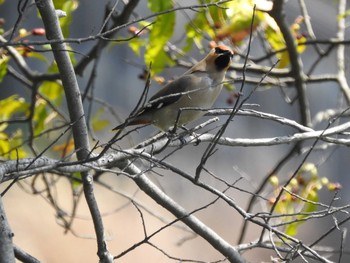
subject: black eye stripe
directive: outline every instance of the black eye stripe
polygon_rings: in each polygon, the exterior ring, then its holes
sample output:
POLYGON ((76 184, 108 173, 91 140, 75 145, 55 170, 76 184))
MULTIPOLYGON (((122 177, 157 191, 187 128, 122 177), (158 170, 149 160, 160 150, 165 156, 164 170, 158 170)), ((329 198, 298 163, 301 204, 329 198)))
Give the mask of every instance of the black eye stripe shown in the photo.
POLYGON ((227 50, 224 50, 218 47, 215 48, 215 53, 218 54, 222 54, 230 51, 227 50))
POLYGON ((214 62, 215 65, 217 70, 220 71, 226 68, 227 68, 230 63, 231 60, 231 56, 224 55, 220 55, 222 56, 217 57, 214 62))
POLYGON ((225 51, 220 48, 216 47, 215 50, 216 55, 217 54, 220 54, 225 53, 223 52, 225 51))

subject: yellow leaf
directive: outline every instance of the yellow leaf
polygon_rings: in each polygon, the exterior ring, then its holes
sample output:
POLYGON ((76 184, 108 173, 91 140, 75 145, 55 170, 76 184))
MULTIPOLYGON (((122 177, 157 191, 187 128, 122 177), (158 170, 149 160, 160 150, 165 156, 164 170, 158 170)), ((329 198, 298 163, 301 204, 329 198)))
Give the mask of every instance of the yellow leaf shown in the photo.
POLYGON ((10 119, 14 114, 19 113, 25 113, 28 109, 28 105, 23 98, 17 96, 17 95, 13 95, 11 96, 6 98, 2 100, 0 100, 0 106, 1 110, 0 113, 0 121, 5 121, 10 119))
POLYGON ((8 140, 8 136, 4 133, 0 133, 0 156, 3 156, 4 154, 9 152, 10 148, 10 146, 8 140))
POLYGON ((55 81, 43 81, 39 88, 39 92, 41 93, 51 101, 53 101, 57 104, 55 105, 60 105, 62 101, 63 95, 63 88, 61 84, 55 81))
MULTIPOLYGON (((175 23, 175 12, 170 12, 157 17, 151 29, 149 38, 149 42, 146 46, 145 57, 145 63, 148 67, 152 62, 152 72, 157 73, 162 71, 166 65, 173 65, 174 62, 169 58, 168 54, 164 51, 164 47, 172 36, 173 34, 175 23)), ((152 0, 153 1, 148 1, 148 5, 152 12, 157 12, 164 11, 173 8, 173 4, 172 1, 152 0)))
MULTIPOLYGON (((238 0, 227 3, 228 10, 227 8, 226 14, 228 18, 222 25, 220 21, 219 23, 220 27, 217 31, 216 36, 217 40, 222 40, 229 37, 233 44, 239 44, 249 35, 251 30, 251 26, 255 2, 252 0, 238 0)), ((263 13, 257 10, 256 13, 253 26, 254 31, 260 23, 264 20, 267 13, 263 13)))
POLYGON ((67 143, 56 145, 52 147, 52 150, 56 152, 60 152, 62 158, 66 156, 69 153, 73 151, 75 146, 74 144, 74 140, 72 139, 70 139, 67 143))
POLYGON ((104 113, 104 109, 102 108, 101 108, 97 110, 97 111, 94 115, 92 119, 92 126, 95 132, 96 131, 100 131, 107 127, 110 123, 108 120, 100 118, 102 117, 100 116, 104 113))
POLYGON ((22 147, 21 148, 22 143, 23 135, 21 130, 16 130, 11 137, 4 133, 0 133, 0 156, 2 156, 8 159, 17 159, 26 157, 26 153, 22 147))

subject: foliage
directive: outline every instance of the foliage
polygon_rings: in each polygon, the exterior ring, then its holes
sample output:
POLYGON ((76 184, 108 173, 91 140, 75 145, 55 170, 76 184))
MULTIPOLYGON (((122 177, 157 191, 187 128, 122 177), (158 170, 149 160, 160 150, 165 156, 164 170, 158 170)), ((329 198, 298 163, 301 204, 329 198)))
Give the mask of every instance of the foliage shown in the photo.
MULTIPOLYGON (((184 54, 192 49, 195 45, 201 50, 205 49, 204 43, 209 39, 216 43, 227 40, 237 46, 244 44, 250 33, 252 12, 255 2, 252 0, 248 1, 238 0, 225 3, 221 8, 213 6, 195 13, 194 17, 185 25, 186 35, 183 48, 184 54)), ((174 8, 173 3, 156 0, 150 0, 147 5, 152 13, 165 12, 162 16, 157 16, 154 21, 141 21, 139 25, 145 32, 140 32, 140 28, 130 27, 128 31, 136 36, 129 41, 129 45, 137 55, 141 55, 141 49, 145 46, 144 55, 145 66, 152 63, 152 70, 154 74, 161 73, 165 67, 173 66, 174 62, 165 48, 173 35, 176 17, 176 12, 166 12, 174 8)), ((45 128, 52 128, 52 122, 64 121, 55 109, 51 108, 51 103, 56 107, 62 107, 63 93, 62 84, 58 81, 43 81, 38 88, 38 93, 41 97, 36 102, 36 106, 32 117, 33 121, 34 135, 38 135, 45 131, 45 128)), ((258 30, 264 33, 273 50, 278 51, 285 48, 281 34, 273 20, 264 10, 271 8, 267 2, 260 3, 261 9, 257 8, 255 21, 252 27, 254 31, 258 30)), ((60 20, 61 27, 65 36, 69 36, 69 29, 73 20, 72 15, 78 6, 78 1, 62 1, 55 1, 55 7, 62 10, 68 15, 60 20)), ((47 57, 31 47, 15 46, 16 51, 26 59, 32 58, 47 63, 47 57)), ((16 41, 27 41, 27 37, 41 37, 45 35, 44 29, 36 28, 29 30, 21 27, 17 36, 15 37, 16 41)), ((1 56, 0 67, 0 81, 6 75, 7 69, 11 57, 5 50, 1 56)), ((276 53, 280 60, 279 67, 285 67, 289 65, 288 52, 276 53)), ((92 117, 94 131, 101 130, 108 125, 108 121, 103 121, 92 117)), ((306 41, 304 37, 299 37, 298 28, 303 19, 299 19, 291 27, 298 42, 306 41)), ((48 69, 48 73, 59 73, 54 61, 48 69)), ((75 54, 70 51, 71 60, 75 63, 75 54)), ((300 46, 298 52, 304 52, 305 46, 300 46)), ((212 1, 200 1, 199 4, 207 4, 212 1)), ((99 116, 103 110, 100 108, 95 116, 99 116)), ((15 101, 16 97, 12 96, 6 99, 15 101)), ((160 78, 154 75, 155 79, 160 78)))
POLYGON ((25 116, 28 111, 29 105, 25 102, 23 98, 14 95, 0 101, 0 155, 8 159, 12 159, 23 158, 26 156, 26 152, 22 146, 23 136, 24 136, 21 130, 17 129, 14 131, 9 130, 9 122, 13 116, 19 115, 23 115, 25 116))
MULTIPOLYGON (((70 34, 75 21, 75 12, 83 2, 75 0, 55 0, 55 8, 63 11, 67 16, 60 18, 60 27, 66 40, 47 39, 44 27, 30 27, 26 22, 29 10, 28 1, 18 1, 19 20, 12 25, 7 25, 3 20, 0 24, 0 89, 7 84, 7 79, 15 79, 19 84, 15 87, 7 87, 7 95, 0 93, 0 159, 5 164, 13 164, 9 160, 17 160, 13 170, 0 175, 1 182, 29 179, 34 193, 36 193, 37 178, 42 178, 46 189, 39 193, 52 205, 67 231, 71 231, 80 197, 84 192, 90 209, 89 196, 94 198, 93 192, 85 190, 95 180, 103 186, 105 190, 114 191, 128 200, 140 215, 145 236, 143 241, 137 242, 117 257, 122 256, 145 243, 154 247, 170 258, 174 258, 152 243, 151 236, 146 230, 147 223, 143 214, 147 209, 134 198, 115 190, 99 181, 101 175, 109 171, 133 181, 138 188, 175 216, 176 220, 159 228, 159 232, 181 220, 193 231, 205 238, 209 231, 194 219, 196 213, 215 204, 219 199, 241 217, 244 225, 238 247, 227 245, 223 250, 217 249, 224 243, 215 232, 213 241, 207 240, 216 249, 226 258, 232 261, 224 252, 226 247, 240 252, 257 247, 268 248, 281 260, 290 261, 301 255, 326 261, 314 248, 297 239, 301 227, 322 217, 335 217, 347 211, 348 207, 333 207, 333 199, 330 205, 323 204, 320 197, 325 191, 338 193, 342 187, 320 171, 318 165, 305 158, 296 172, 283 176, 279 169, 298 155, 310 155, 316 148, 310 147, 302 148, 307 140, 312 140, 326 148, 349 146, 347 121, 350 98, 344 72, 344 58, 337 57, 338 73, 327 77, 312 74, 314 69, 336 45, 342 46, 349 43, 343 39, 329 41, 328 51, 319 50, 316 37, 312 42, 306 33, 308 17, 300 15, 284 27, 275 14, 283 14, 284 1, 243 0, 223 1, 197 0, 195 5, 187 7, 181 6, 175 1, 147 0, 148 14, 143 19, 137 16, 132 5, 135 1, 116 1, 115 6, 108 6, 100 31, 96 35, 76 38, 70 34), (237 55, 225 82, 229 96, 229 109, 213 111, 208 114, 225 114, 230 116, 229 122, 207 129, 208 122, 189 130, 183 129, 166 135, 159 134, 128 149, 122 147, 120 141, 139 129, 119 130, 110 138, 110 124, 121 120, 115 110, 119 105, 111 105, 95 96, 100 58, 110 42, 110 50, 119 48, 124 42, 143 63, 139 78, 145 80, 145 91, 137 106, 141 107, 148 92, 150 72, 153 80, 161 85, 167 82, 161 75, 166 68, 178 66, 187 68, 193 66, 193 60, 188 59, 194 50, 203 54, 216 45, 223 44, 231 46, 237 55), (221 146, 270 147, 283 144, 294 146, 290 154, 280 160, 275 160, 275 167, 253 191, 239 187, 239 180, 224 179, 207 169, 208 159, 216 157, 211 153, 221 146), (189 212, 174 202, 156 184, 150 183, 142 175, 150 173, 163 175, 163 171, 174 173, 197 189, 214 196, 216 201, 189 212), (71 121, 72 113, 63 78, 59 69, 60 61, 52 58, 54 44, 65 42, 65 49, 74 68, 71 73, 86 77, 87 85, 76 97, 84 103, 80 118, 86 121, 86 130, 71 132, 80 120, 71 121), (288 126, 292 134, 278 136, 272 135, 268 138, 247 138, 226 137, 225 129, 240 116, 251 117, 288 126), (339 85, 339 96, 346 106, 311 114, 306 86, 312 83, 331 80, 339 85), (272 88, 279 89, 283 95, 285 106, 292 105, 299 110, 301 122, 256 110, 257 104, 248 104, 252 95, 272 88), (194 147, 200 144, 205 146, 206 151, 195 153, 200 160, 196 172, 205 171, 206 175, 193 175, 172 164, 171 157, 190 145, 194 147), (55 176, 68 179, 73 195, 72 211, 66 213, 57 201, 53 189, 57 180, 55 176), (262 229, 262 235, 267 229, 270 235, 267 241, 263 238, 243 244, 247 222, 262 229), (302 55, 311 44, 317 56, 308 70, 303 70, 302 55), (90 149, 80 149, 76 146, 79 136, 87 136, 93 145, 90 149), (248 209, 240 207, 233 193, 249 195, 248 209), (89 43, 91 50, 82 56, 74 43, 89 43), (257 198, 262 200, 266 210, 257 212, 252 209, 257 198), (257 58, 251 56, 250 51, 253 46, 261 48, 262 57, 257 58), (176 26, 183 17, 187 18, 177 40, 176 26), (329 123, 325 129, 317 130, 318 124, 329 123), (87 157, 81 159, 76 156, 83 150, 87 157), (269 181, 272 193, 265 193, 269 181), (236 83, 242 83, 238 91, 236 83)), ((97 232, 101 231, 97 237, 99 252, 108 254, 103 229, 94 221, 97 232)), ((346 9, 338 14, 339 29, 349 13, 346 9)), ((94 219, 101 219, 98 208, 90 213, 94 219)), ((249 160, 248 166, 256 160, 249 160)))
POLYGON ((272 197, 269 201, 271 205, 276 205, 275 208, 276 213, 280 214, 279 221, 277 224, 282 226, 285 233, 291 236, 296 236, 299 227, 309 219, 313 212, 317 211, 319 203, 320 190, 325 186, 330 191, 336 191, 340 189, 340 184, 329 182, 326 177, 320 177, 316 166, 311 163, 304 163, 294 178, 291 179, 287 185, 280 185, 278 177, 274 176, 269 179, 274 188, 274 193, 275 197, 272 197), (280 196, 281 191, 284 193, 280 196), (279 200, 275 199, 279 196, 279 200))

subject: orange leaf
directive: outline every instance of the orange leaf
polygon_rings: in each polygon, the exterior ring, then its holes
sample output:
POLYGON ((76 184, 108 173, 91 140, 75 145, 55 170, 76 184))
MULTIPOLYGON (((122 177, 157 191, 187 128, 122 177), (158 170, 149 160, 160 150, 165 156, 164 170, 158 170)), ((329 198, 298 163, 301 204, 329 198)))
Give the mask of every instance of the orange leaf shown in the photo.
POLYGON ((74 140, 72 139, 70 139, 67 143, 56 145, 52 147, 52 150, 56 152, 60 152, 62 158, 66 156, 66 155, 74 150, 74 140))

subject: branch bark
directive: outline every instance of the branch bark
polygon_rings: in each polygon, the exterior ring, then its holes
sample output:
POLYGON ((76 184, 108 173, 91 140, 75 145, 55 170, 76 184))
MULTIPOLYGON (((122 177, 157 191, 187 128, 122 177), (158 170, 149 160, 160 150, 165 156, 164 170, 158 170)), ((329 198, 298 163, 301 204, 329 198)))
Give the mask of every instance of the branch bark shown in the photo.
POLYGON ((120 163, 120 168, 132 175, 135 182, 139 187, 143 191, 155 201, 162 206, 172 213, 175 217, 181 219, 183 223, 184 223, 200 236, 204 238, 207 241, 216 249, 221 253, 232 263, 246 263, 246 260, 240 255, 236 249, 223 239, 215 232, 203 223, 193 215, 190 215, 184 208, 180 206, 173 200, 163 192, 150 180, 147 177, 143 172, 134 165, 129 162, 120 163))
POLYGON ((40 261, 29 254, 20 248, 16 246, 14 247, 15 257, 22 262, 27 263, 40 263, 40 261))
POLYGON ((297 51, 297 47, 295 39, 286 21, 285 17, 285 13, 284 6, 285 0, 275 0, 273 4, 273 8, 270 13, 278 25, 284 38, 289 55, 291 66, 291 74, 295 81, 295 86, 297 90, 299 105, 301 120, 302 124, 306 126, 311 126, 311 117, 309 103, 307 99, 306 92, 305 75, 304 77, 302 59, 301 61, 300 55, 297 51))
POLYGON ((14 263, 15 261, 15 257, 14 253, 13 242, 12 240, 13 234, 10 227, 6 217, 5 210, 2 202, 2 198, 0 195, 0 263, 14 263))
MULTIPOLYGON (((350 105, 350 90, 345 74, 345 68, 346 70, 345 61, 345 46, 340 44, 337 48, 337 62, 338 80, 340 87, 340 88, 344 95, 344 97, 347 103, 347 105, 350 105)), ((345 28, 346 30, 345 17, 342 16, 344 15, 346 11, 346 0, 340 0, 338 6, 338 31, 337 36, 339 40, 340 41, 344 41, 345 37, 345 28)))
MULTIPOLYGON (((77 159, 81 161, 88 159, 90 152, 90 147, 88 137, 87 127, 84 115, 85 115, 80 92, 74 69, 64 42, 51 43, 51 45, 55 60, 56 60, 66 97, 71 123, 75 123, 72 127, 77 159)), ((93 220, 97 241, 98 249, 97 253, 100 259, 100 262, 112 262, 112 257, 107 249, 107 246, 105 240, 103 223, 94 194, 93 181, 92 175, 88 171, 81 173, 82 177, 85 197, 87 203, 93 220)), ((64 38, 60 27, 58 18, 52 0, 35 0, 36 4, 42 18, 45 28, 48 40, 63 40, 64 38)))

